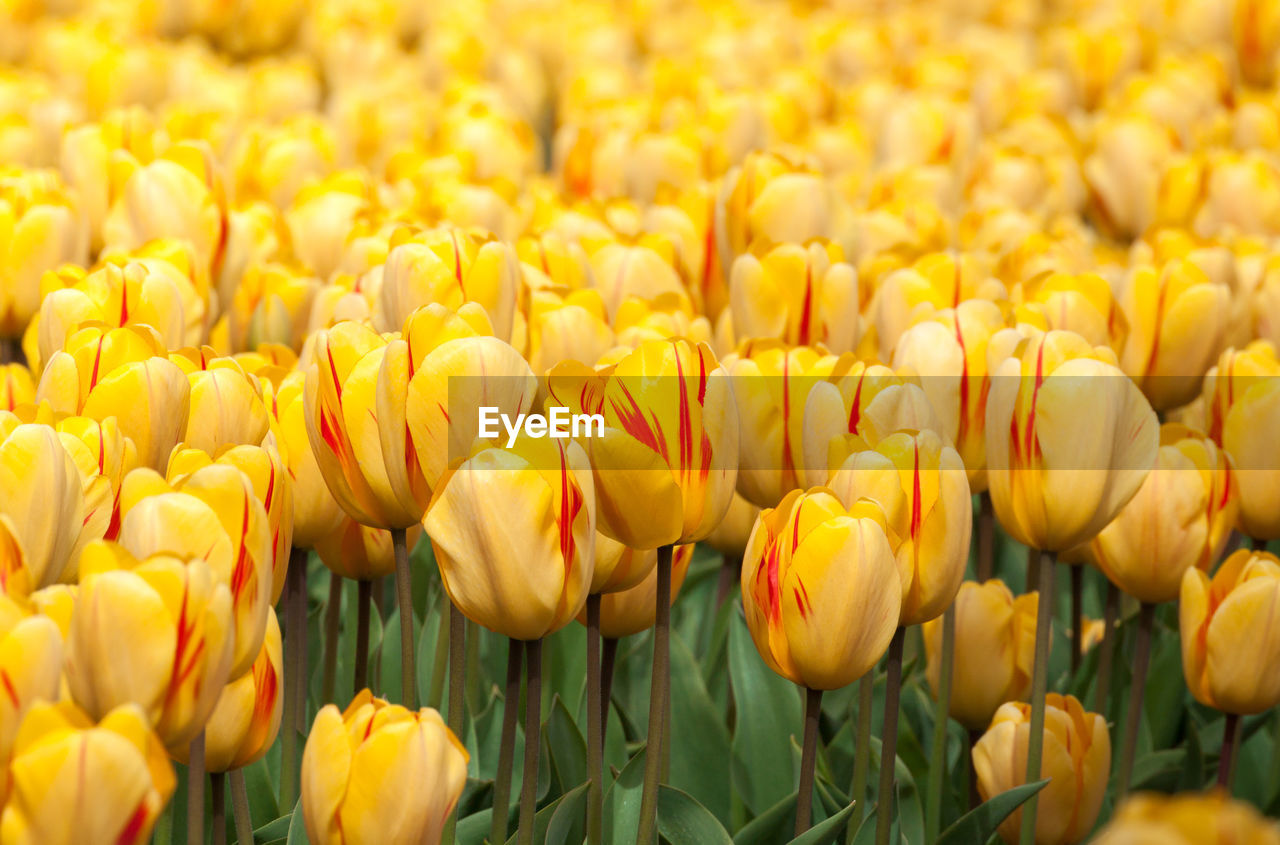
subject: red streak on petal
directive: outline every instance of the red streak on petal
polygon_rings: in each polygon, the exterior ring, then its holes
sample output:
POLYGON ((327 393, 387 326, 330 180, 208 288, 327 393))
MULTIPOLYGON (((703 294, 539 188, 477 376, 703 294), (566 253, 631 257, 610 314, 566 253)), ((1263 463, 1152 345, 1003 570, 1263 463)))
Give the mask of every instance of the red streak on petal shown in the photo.
POLYGON ((957 444, 964 443, 969 427, 969 378, 968 373, 967 350, 958 314, 955 317, 955 335, 962 354, 962 366, 959 389, 960 395, 960 410, 957 437, 957 444))
POLYGON ((848 421, 848 433, 857 433, 858 427, 860 423, 860 399, 862 390, 866 375, 865 368, 859 378, 852 401, 848 421))
POLYGON ((134 845, 140 841, 148 819, 148 812, 145 802, 140 802, 124 825, 119 836, 116 841, 117 845, 134 845))
POLYGON ((570 476, 563 448, 560 448, 560 459, 561 500, 558 522, 560 549, 565 570, 566 578, 571 574, 576 554, 576 544, 573 534, 573 525, 583 506, 583 495, 570 476))
POLYGON ((246 544, 249 527, 249 502, 246 496, 244 503, 242 522, 242 526, 238 540, 238 550, 237 559, 233 570, 231 587, 233 596, 237 603, 246 589, 254 580, 254 572, 252 562, 249 558, 246 544))
POLYGON ((812 263, 807 261, 802 306, 798 331, 797 343, 801 345, 807 345, 812 342, 810 338, 812 310, 813 306, 813 290, 812 263))
POLYGON ((0 683, 2 683, 4 690, 13 708, 17 711, 20 707, 20 702, 18 694, 14 685, 7 671, 5 670, 0 670, 0 683))

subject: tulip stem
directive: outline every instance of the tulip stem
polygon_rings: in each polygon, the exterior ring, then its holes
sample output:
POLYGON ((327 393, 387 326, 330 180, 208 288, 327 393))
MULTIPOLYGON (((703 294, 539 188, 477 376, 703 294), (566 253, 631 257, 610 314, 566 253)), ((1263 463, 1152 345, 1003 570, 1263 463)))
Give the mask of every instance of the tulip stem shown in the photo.
POLYGON ((900 626, 896 630, 888 650, 885 706, 883 728, 881 740, 881 761, 877 804, 876 845, 888 845, 894 815, 893 811, 894 801, 896 752, 903 652, 906 628, 900 626))
POLYGON ((368 686, 368 674, 371 602, 373 582, 369 580, 358 580, 357 585, 357 624, 353 681, 354 690, 352 694, 357 694, 368 686))
POLYGON ((587 814, 587 838, 591 845, 602 844, 603 788, 603 765, 602 702, 600 650, 600 625, 601 595, 593 593, 588 595, 586 603, 587 623, 587 715, 589 788, 587 814))
MULTIPOLYGON (((1031 709, 1025 782, 1032 783, 1040 780, 1043 751, 1049 653, 1053 611, 1055 576, 1055 562, 1053 552, 1044 552, 1039 555, 1039 583, 1032 686, 1030 699, 1031 709)), ((1020 845, 1034 845, 1038 799, 1033 794, 1024 806, 1019 839, 1020 845)))
POLYGON ((863 819, 870 760, 870 745, 875 669, 873 668, 860 678, 855 744, 855 752, 852 783, 850 793, 854 806, 846 833, 845 845, 851 845, 863 819))
POLYGON ((1105 716, 1107 712, 1109 691, 1117 637, 1116 624, 1119 608, 1119 589, 1108 580, 1106 590, 1104 609, 1104 630, 1097 669, 1093 710, 1105 716))
POLYGON ((718 574, 716 596, 716 608, 719 609, 730 595, 735 584, 739 582, 743 561, 741 556, 724 552, 718 574))
POLYGON ((395 578, 401 645, 401 668, 402 704, 410 710, 417 710, 417 692, 413 610, 412 605, 412 578, 408 554, 406 531, 402 528, 391 531, 395 557, 395 578))
POLYGON ((979 495, 979 502, 977 544, 976 580, 980 583, 987 581, 992 577, 994 569, 994 525, 992 505, 989 493, 985 491, 979 495))
POLYGON ((967 792, 970 811, 982 803, 979 791, 977 774, 973 764, 973 748, 984 733, 979 729, 969 729, 967 735, 966 764, 964 768, 967 782, 967 792))
POLYGON ((490 836, 490 843, 506 843, 507 837, 512 768, 514 757, 515 733, 518 713, 522 664, 524 645, 521 641, 509 639, 507 669, 503 705, 503 716, 498 766, 495 778, 493 807, 490 836))
POLYGON ((955 603, 953 602, 943 614, 939 685, 933 731, 926 814, 926 843, 935 843, 941 830, 942 801, 945 771, 947 767, 947 736, 953 675, 955 628, 955 603))
POLYGON ((1260 552, 1266 550, 1267 546, 1267 540, 1259 537, 1250 537, 1250 547, 1252 551, 1260 552))
POLYGON ((1144 602, 1140 605, 1133 679, 1130 694, 1118 778, 1117 798, 1127 795, 1129 790, 1138 732, 1140 727, 1144 694, 1150 659, 1152 632, 1154 621, 1154 604, 1144 602))
POLYGON ((448 666, 449 633, 451 621, 451 616, 446 609, 451 603, 446 591, 441 590, 438 597, 439 607, 436 641, 428 693, 428 705, 438 710, 443 710, 443 698, 448 666))
POLYGON ((282 711, 282 757, 280 779, 279 806, 291 808, 297 800, 298 776, 297 745, 299 720, 306 720, 299 711, 305 702, 306 678, 306 579, 307 553, 305 549, 295 547, 292 551, 286 574, 284 597, 285 608, 285 672, 282 711))
POLYGON ((1070 670, 1073 677, 1079 668, 1083 649, 1083 564, 1069 565, 1071 597, 1071 617, 1070 670))
POLYGON ((464 699, 465 695, 464 678, 466 620, 460 610, 450 601, 449 618, 450 623, 449 638, 449 681, 448 726, 460 740, 465 735, 464 716, 464 699))
POLYGON ((822 690, 806 688, 806 701, 804 721, 803 745, 794 831, 794 836, 798 837, 810 828, 811 822, 811 812, 819 726, 821 711, 822 690))
POLYGON ((332 702, 335 690, 337 655, 339 633, 340 609, 343 584, 343 576, 330 572, 329 595, 325 615, 325 638, 324 661, 322 680, 322 704, 332 702))
POLYGON ((210 794, 212 809, 211 821, 212 825, 212 845, 226 845, 226 813, 225 776, 223 772, 213 772, 209 774, 210 784, 210 794))
POLYGON ((1038 550, 1034 548, 1028 547, 1026 566, 1025 586, 1024 593, 1028 593, 1032 591, 1038 583, 1039 577, 1039 566, 1041 561, 1042 553, 1038 550))
POLYGON ((205 734, 203 729, 192 742, 189 749, 188 778, 187 843, 200 843, 204 841, 205 734))
POLYGON ((541 654, 542 640, 529 640, 525 644, 527 663, 527 681, 525 715, 525 741, 518 835, 518 845, 531 845, 533 841, 538 779, 538 757, 540 746, 541 677, 541 654))
POLYGON ((1238 739, 1239 715, 1232 713, 1225 713, 1223 742, 1220 754, 1217 778, 1217 784, 1230 794, 1233 771, 1235 760, 1235 747, 1238 739))
POLYGON ((669 680, 669 641, 672 546, 665 545, 658 548, 656 570, 654 650, 648 718, 647 746, 643 787, 638 830, 636 840, 637 845, 649 845, 654 842, 657 829, 657 808, 662 762, 663 735, 669 680))
POLYGON ((615 638, 603 638, 603 643, 601 663, 601 697, 600 701, 601 729, 602 740, 606 735, 611 705, 611 694, 619 640, 615 638))
POLYGON ((254 845, 252 820, 243 768, 232 769, 228 774, 237 844, 238 845, 254 845))

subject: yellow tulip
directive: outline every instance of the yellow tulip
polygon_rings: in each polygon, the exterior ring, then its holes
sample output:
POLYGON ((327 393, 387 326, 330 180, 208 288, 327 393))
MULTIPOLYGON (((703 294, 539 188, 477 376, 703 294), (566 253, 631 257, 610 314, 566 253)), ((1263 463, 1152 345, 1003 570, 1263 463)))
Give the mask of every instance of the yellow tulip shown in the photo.
POLYGON ((261 647, 272 590, 272 539, 265 510, 256 495, 251 482, 237 467, 212 463, 170 483, 150 469, 138 469, 126 476, 121 493, 122 521, 119 544, 139 559, 164 554, 183 560, 199 559, 207 562, 216 581, 230 588, 234 645, 230 678, 237 679, 249 670, 261 647))
POLYGON ((1280 845, 1280 834, 1273 822, 1246 801, 1233 799, 1220 789, 1201 793, 1186 793, 1175 795, 1140 793, 1132 795, 1119 805, 1109 822, 1092 841, 1094 845, 1280 845))
POLYGON ((596 287, 603 299, 606 310, 611 319, 616 316, 623 302, 632 297, 650 301, 665 292, 686 298, 684 286, 675 268, 655 249, 644 245, 628 246, 620 244, 609 244, 595 251, 590 260, 596 287))
POLYGON ((716 239, 722 267, 732 267, 736 259, 756 244, 804 243, 816 238, 832 237, 836 201, 828 184, 809 170, 807 163, 795 160, 780 152, 753 152, 724 176, 716 211, 717 222, 716 239))
MULTIPOLYGON (((1111 760, 1110 740, 1104 716, 1087 712, 1075 697, 1049 693, 1046 699, 1042 775, 1050 780, 1038 796, 1035 830, 1036 845, 1066 845, 1083 841, 1095 823, 1106 790, 1111 760)), ((973 747, 973 763, 977 776, 979 793, 984 801, 1025 783, 1027 751, 1030 739, 1030 704, 1012 702, 1001 705, 988 729, 973 747)), ((1017 843, 1023 812, 1018 809, 999 825, 1000 836, 1007 843, 1017 843)))
POLYGON ((12 518, 5 514, 0 514, 0 595, 7 597, 24 597, 30 595, 33 589, 32 575, 26 559, 26 554, 12 518))
POLYGON ((157 470, 165 467, 171 450, 181 438, 188 424, 190 385, 182 370, 169 359, 155 331, 144 325, 119 328, 87 327, 76 332, 67 341, 63 350, 54 354, 47 363, 37 391, 37 399, 47 400, 56 413, 102 420, 115 416, 122 433, 136 444, 140 464, 157 470))
POLYGON ((16 733, 25 715, 38 700, 57 700, 62 673, 64 649, 62 636, 55 622, 43 615, 33 614, 29 602, 0 594, 0 680, 8 693, 0 698, 0 761, 4 764, 0 776, 0 796, 8 795, 10 757, 16 733))
POLYGON ((1215 443, 1223 446, 1223 432, 1227 417, 1233 405, 1248 392, 1251 387, 1272 377, 1280 376, 1280 363, 1274 345, 1269 341, 1257 340, 1250 343, 1243 349, 1230 348, 1222 352, 1215 365, 1209 368, 1203 383, 1202 392, 1205 419, 1204 430, 1215 443))
POLYGON ((1199 702, 1228 713, 1244 715, 1262 712, 1280 703, 1280 676, 1260 669, 1280 662, 1280 626, 1273 619, 1280 610, 1280 560, 1271 554, 1240 549, 1228 557, 1211 577, 1195 567, 1184 573, 1180 592, 1179 615, 1184 674, 1189 688, 1199 702))
POLYGON ((120 525, 120 491, 125 475, 138 466, 137 450, 132 441, 121 432, 115 418, 108 417, 102 422, 85 417, 67 417, 58 421, 55 427, 63 446, 75 463, 81 475, 85 512, 79 539, 62 577, 64 581, 74 579, 80 553, 88 542, 98 539, 116 540, 120 525))
POLYGON ((1142 602, 1157 603, 1176 600, 1185 570, 1193 567, 1209 573, 1225 547, 1236 520, 1238 479, 1228 455, 1198 433, 1174 422, 1163 425, 1156 466, 1133 498, 1091 543, 1091 559, 1117 587, 1142 602))
POLYGON ((73 698, 91 716, 100 717, 129 701, 142 707, 171 753, 188 745, 205 726, 229 673, 233 652, 231 591, 218 580, 208 563, 158 554, 139 560, 120 546, 100 541, 87 546, 81 560, 81 580, 75 602, 67 644, 67 677, 73 698))
POLYGON ((73 845, 86 842, 112 842, 138 845, 148 840, 151 830, 176 787, 171 762, 137 705, 122 705, 95 722, 71 702, 36 704, 26 715, 17 731, 10 768, 10 792, 0 820, 0 841, 24 845, 73 845))
POLYGON ((9 411, 15 410, 18 406, 34 402, 36 393, 36 387, 30 370, 22 364, 17 363, 0 364, 0 410, 9 411))
POLYGON ((1267 377, 1259 380, 1236 398, 1225 418, 1222 434, 1222 446, 1232 457, 1238 470, 1236 474, 1239 503, 1238 528, 1249 537, 1272 539, 1280 536, 1280 466, 1276 463, 1274 442, 1269 436, 1280 419, 1280 379, 1267 377))
POLYGON ((745 552, 741 580, 743 603, 747 623, 759 653, 772 670, 795 683, 813 689, 838 689, 858 679, 878 663, 898 627, 902 598, 900 578, 879 505, 860 500, 847 509, 831 491, 817 487, 805 492, 793 490, 774 508, 761 511, 745 552))
POLYGON ((305 747, 302 764, 302 807, 309 840, 317 845, 438 845, 445 821, 453 811, 465 785, 469 755, 435 710, 425 707, 416 713, 374 697, 366 690, 357 695, 344 712, 329 703, 317 714, 305 747), (402 788, 414 783, 414 790, 402 788))
POLYGON ((541 376, 558 363, 569 360, 592 364, 614 345, 614 332, 610 326, 602 297, 597 290, 542 289, 531 292, 527 317, 528 335, 528 362, 535 375, 541 376))
POLYGON ((743 254, 733 263, 730 276, 730 308, 735 332, 742 338, 777 338, 790 345, 802 346, 819 344, 836 353, 853 351, 859 340, 859 296, 857 276, 852 266, 845 262, 838 245, 814 241, 806 246, 791 243, 743 254))
POLYGON ((598 373, 580 365, 561 365, 548 374, 549 402, 577 413, 599 414, 604 418, 603 435, 584 438, 594 473, 600 531, 625 545, 642 550, 706 538, 723 517, 732 499, 738 465, 738 422, 730 381, 708 346, 682 340, 648 341, 598 373), (633 507, 638 497, 649 504, 642 512, 633 507))
POLYGON ((596 501, 590 465, 583 449, 571 440, 565 445, 546 439, 522 438, 507 450, 478 442, 470 458, 443 475, 422 524, 432 542, 443 583, 454 605, 467 617, 513 639, 536 640, 568 624, 583 607, 591 584, 594 560, 596 501))
POLYGON ((1067 330, 1079 334, 1094 346, 1109 346, 1119 354, 1124 349, 1129 330, 1129 323, 1108 282, 1097 273, 1068 274, 1049 271, 1014 287, 1010 295, 1018 310, 1018 321, 1037 325, 1045 330, 1067 330))
POLYGON ((902 579, 900 625, 905 626, 923 623, 940 615, 952 602, 961 584, 967 564, 972 523, 972 499, 960 456, 933 431, 898 431, 880 440, 874 447, 855 451, 831 474, 829 485, 835 494, 851 506, 861 498, 876 501, 884 511, 889 538, 902 579))
MULTIPOLYGON (((657 550, 652 549, 643 551, 626 549, 624 555, 642 559, 628 568, 648 573, 637 583, 622 590, 603 593, 600 603, 600 632, 602 637, 615 639, 638 633, 652 627, 655 621, 656 607, 657 572, 656 568, 657 550)), ((686 578, 693 556, 694 544, 679 545, 673 549, 671 580, 671 600, 673 605, 686 578)), ((585 607, 577 616, 578 623, 588 624, 585 607)))
MULTIPOLYGON (((337 519, 336 528, 317 539, 313 545, 321 560, 329 570, 344 577, 359 580, 371 580, 392 574, 395 569, 394 549, 391 533, 387 530, 363 525, 342 514, 337 519)), ((413 525, 406 530, 406 546, 410 551, 414 548, 421 533, 421 525, 413 525)))
POLYGON ((296 370, 289 373, 278 385, 264 385, 264 404, 269 411, 272 437, 285 463, 292 485, 292 510, 293 545, 303 548, 313 548, 343 514, 328 488, 314 455, 307 431, 305 407, 305 373, 296 370))
MULTIPOLYGON (((220 772, 241 768, 262 758, 274 743, 278 733, 282 716, 283 698, 281 694, 283 687, 282 639, 276 615, 273 610, 269 615, 267 629, 262 648, 250 672, 223 687, 205 728, 205 765, 207 771, 220 772)), ((185 762, 189 747, 176 749, 175 760, 185 762)))
POLYGON ((336 272, 359 272, 366 268, 352 265, 359 264, 348 253, 353 241, 366 234, 373 209, 372 187, 366 178, 350 171, 331 174, 323 180, 303 186, 283 215, 293 253, 303 267, 322 281, 328 280, 336 272))
MULTIPOLYGON (((970 731, 985 729, 1003 702, 1026 700, 1031 688, 1038 595, 1035 591, 1015 597, 1000 579, 984 582, 965 581, 961 586, 955 600, 954 672, 949 709, 950 715, 970 731)), ((942 619, 936 618, 924 623, 923 630, 927 661, 927 677, 936 696, 938 691, 941 668, 942 619)))
POLYGON ((1091 539, 1108 524, 1137 491, 1156 461, 1159 434, 1155 414, 1139 389, 1116 366, 1114 354, 1106 347, 1093 347, 1073 332, 1004 330, 993 337, 988 352, 993 380, 987 404, 986 432, 989 490, 996 515, 1007 532, 1021 543, 1046 551, 1062 551, 1091 539))
POLYGON ((84 524, 85 502, 81 477, 76 465, 53 428, 42 424, 22 423, 12 414, 5 412, 0 415, 0 514, 11 518, 13 532, 23 552, 30 588, 36 588, 57 582, 69 565, 84 524))
POLYGON ((970 254, 958 256, 947 253, 935 253, 922 257, 909 267, 893 272, 878 284, 868 309, 875 331, 880 357, 889 361, 901 335, 912 323, 936 310, 958 307, 962 302, 973 299, 1002 300, 1005 295, 1004 285, 991 276, 978 258, 970 254))
POLYGON ((188 447, 216 454, 229 447, 242 444, 259 445, 269 430, 268 413, 263 403, 261 387, 256 377, 250 375, 232 358, 218 356, 212 348, 207 346, 200 349, 188 348, 170 355, 170 359, 184 371, 190 383, 190 409, 186 431, 182 439, 188 447))
POLYGON ((646 300, 635 296, 625 299, 617 309, 613 325, 618 346, 634 348, 649 340, 665 340, 671 338, 681 338, 697 343, 710 343, 712 339, 712 327, 706 318, 695 313, 690 298, 683 293, 666 292, 646 300))
POLYGON ((264 343, 281 343, 297 351, 302 348, 313 302, 321 286, 319 280, 282 264, 271 263, 263 264, 256 263, 250 265, 242 275, 227 309, 230 348, 234 351, 253 349, 264 343))
POLYGON ((1103 230, 1120 238, 1137 237, 1157 220, 1161 179, 1176 149, 1176 138, 1170 130, 1151 117, 1133 113, 1103 118, 1094 132, 1093 147, 1082 163, 1082 172, 1089 191, 1092 216, 1103 230))
POLYGON ((757 506, 753 505, 740 495, 735 493, 728 510, 718 526, 705 539, 706 544, 723 554, 738 558, 742 557, 760 510, 757 506))

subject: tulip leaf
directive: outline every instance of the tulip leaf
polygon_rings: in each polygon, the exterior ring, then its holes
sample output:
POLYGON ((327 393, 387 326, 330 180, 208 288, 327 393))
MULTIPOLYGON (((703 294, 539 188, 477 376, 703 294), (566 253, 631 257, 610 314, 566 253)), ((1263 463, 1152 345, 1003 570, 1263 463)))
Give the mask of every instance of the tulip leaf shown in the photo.
POLYGON ((709 810, 688 794, 676 788, 663 785, 659 788, 658 807, 658 827, 661 837, 672 845, 732 845, 732 840, 721 824, 709 810))
MULTIPOLYGON (((568 703, 570 712, 577 712, 585 694, 586 672, 586 628, 582 625, 572 624, 545 638, 543 647, 544 689, 558 692, 568 703)), ((551 701, 548 695, 543 702, 551 701)))
POLYGON ((1174 744, 1180 725, 1187 712, 1183 704, 1187 694, 1182 668, 1181 642, 1177 632, 1164 628, 1157 623, 1155 632, 1155 643, 1144 695, 1144 722, 1148 725, 1153 749, 1164 749, 1174 744))
POLYGON ((1205 773, 1205 764, 1203 750, 1198 727, 1193 719, 1188 719, 1186 735, 1186 755, 1178 786, 1178 791, 1196 791, 1204 787, 1205 773))
POLYGON ((647 748, 642 748, 628 762, 604 796, 604 819, 606 842, 611 842, 615 845, 625 845, 633 840, 638 826, 647 748))
POLYGON ((442 591, 431 596, 417 642, 415 656, 419 701, 425 705, 440 710, 444 701, 444 689, 447 677, 448 632, 447 595, 442 591))
MULTIPOLYGON (((585 798, 588 787, 588 783, 581 783, 555 800, 538 810, 534 819, 533 841, 537 843, 543 843, 548 841, 548 832, 550 824, 561 805, 573 802, 576 806, 576 815, 582 815, 585 811, 585 798)), ((520 835, 518 829, 507 839, 508 845, 515 845, 520 835)))
POLYGON ((254 830, 253 835, 255 841, 271 842, 277 840, 283 841, 287 839, 288 833, 293 817, 292 812, 288 815, 282 816, 271 821, 254 830))
POLYGON ((937 845, 967 845, 984 842, 995 833, 1000 823, 1045 786, 1050 780, 1045 779, 1032 783, 1019 786, 997 795, 964 815, 941 834, 937 845))
POLYGON ((851 803, 840 811, 812 827, 801 835, 791 840, 790 845, 828 845, 842 838, 847 828, 848 821, 856 806, 851 803))
POLYGON ((1176 748, 1152 752, 1141 757, 1134 763, 1131 781, 1132 788, 1136 789, 1141 788, 1168 791, 1175 789, 1186 763, 1186 748, 1176 748))
POLYGON ((795 808, 798 796, 793 792, 742 827, 733 838, 734 845, 769 845, 776 842, 784 841, 789 832, 794 829, 795 808))
POLYGON ((737 719, 732 744, 733 783, 748 809, 755 815, 763 812, 794 791, 796 783, 792 762, 791 735, 799 732, 802 722, 799 694, 795 686, 769 669, 757 653, 741 613, 735 613, 731 624, 729 643, 731 672, 737 709, 737 719))
POLYGON ((584 783, 562 796, 550 809, 553 809, 545 831, 545 845, 571 845, 582 842, 585 836, 585 815, 589 783, 584 783))
POLYGON ((551 772, 559 785, 556 791, 567 792, 573 785, 586 782, 588 778, 587 761, 587 750, 585 741, 559 694, 555 694, 546 726, 545 741, 550 760, 551 772))
POLYGON ((679 635, 675 633, 670 640, 671 697, 672 715, 671 723, 670 784, 688 793, 710 811, 723 825, 729 822, 730 737, 721 711, 717 711, 704 685, 693 654, 679 635))
POLYGON ((301 801, 299 801, 294 809, 290 823, 287 836, 287 845, 310 845, 309 837, 306 830, 301 801))

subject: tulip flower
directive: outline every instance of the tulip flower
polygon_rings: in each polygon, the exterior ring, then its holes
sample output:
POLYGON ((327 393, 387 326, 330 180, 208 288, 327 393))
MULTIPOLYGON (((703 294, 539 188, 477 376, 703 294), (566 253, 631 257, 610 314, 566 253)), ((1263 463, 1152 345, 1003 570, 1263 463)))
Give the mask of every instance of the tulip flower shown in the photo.
POLYGON ((381 843, 388 845, 436 845, 465 785, 469 754, 432 708, 414 712, 375 697, 365 690, 342 712, 330 703, 317 714, 304 750, 302 772, 302 807, 309 840, 317 845, 381 843))
POLYGON ((1175 139, 1169 131, 1153 119, 1139 114, 1130 114, 1102 120, 1096 130, 1092 150, 1082 163, 1082 172, 1089 191, 1093 216, 1105 231, 1121 237, 1132 237, 1140 234, 1156 220, 1161 176, 1175 149, 1175 139))
POLYGON ((722 223, 715 231, 721 266, 729 267, 754 244, 804 243, 815 238, 831 237, 836 200, 828 185, 818 176, 808 171, 806 164, 775 152, 753 152, 724 176, 715 216, 722 223))
POLYGON ((569 360, 592 364, 614 345, 614 336, 600 293, 595 290, 545 290, 532 291, 527 319, 528 329, 528 362, 535 375, 542 375, 558 363, 569 360))
POLYGON ((1274 376, 1280 376, 1280 361, 1277 357, 1275 348, 1270 341, 1259 340, 1248 344, 1244 349, 1230 348, 1221 353, 1216 364, 1209 368, 1203 383, 1202 394, 1205 418, 1204 429, 1210 438, 1219 445, 1223 445, 1223 429, 1232 406, 1256 384, 1274 376))
POLYGON ((256 377, 251 376, 233 359, 218 356, 211 347, 199 349, 186 349, 171 355, 169 359, 181 368, 189 380, 191 409, 183 442, 189 447, 216 455, 228 447, 242 444, 259 445, 269 429, 268 415, 263 403, 261 388, 256 377))
POLYGON ((254 349, 263 343, 282 343, 295 350, 302 348, 313 302, 321 286, 318 280, 280 264, 252 264, 243 274, 227 310, 230 348, 234 350, 254 349))
POLYGON ((10 791, 0 819, 0 838, 6 842, 63 845, 85 842, 145 843, 175 787, 174 773, 164 751, 139 706, 121 705, 96 722, 70 702, 36 704, 27 714, 17 731, 10 768, 10 791))
POLYGON ((915 320, 942 308, 955 308, 968 299, 1001 300, 1006 293, 1003 284, 991 277, 976 258, 968 255, 958 257, 948 253, 934 253, 917 260, 913 266, 893 272, 879 283, 869 308, 881 358, 890 359, 900 336, 915 320))
POLYGON ((1242 800, 1234 800, 1221 790, 1167 795, 1152 792, 1135 794, 1118 806, 1109 822, 1092 841, 1094 845, 1140 845, 1144 843, 1163 843, 1167 845, 1232 845, 1236 843, 1251 843, 1255 845, 1280 845, 1280 836, 1271 819, 1264 816, 1251 804, 1242 800))
MULTIPOLYGON (((313 546, 325 566, 332 572, 345 578, 366 581, 374 580, 395 573, 395 559, 391 532, 363 525, 342 514, 337 519, 337 526, 329 533, 316 540, 313 546)), ((421 532, 421 525, 415 525, 406 530, 406 540, 409 549, 413 549, 421 532)))
MULTIPOLYGON (((7 679, 7 689, 12 693, 0 698, 0 760, 5 764, 0 779, 0 795, 9 795, 9 763, 16 733, 25 715, 38 700, 58 700, 64 653, 62 636, 57 625, 46 616, 33 614, 31 605, 22 599, 0 594, 0 677, 7 679)), ((5 546, 12 540, 7 537, 5 546)))
POLYGON ((0 364, 0 410, 11 411, 21 405, 35 401, 36 387, 29 369, 21 363, 0 364))
MULTIPOLYGON (((656 575, 656 550, 640 550, 628 549, 623 554, 641 559, 634 568, 646 573, 638 583, 620 590, 604 593, 600 600, 600 635, 606 639, 617 639, 641 632, 653 627, 655 619, 656 575)), ((679 545, 673 550, 671 592, 671 601, 673 605, 687 574, 694 552, 694 544, 679 545)), ((579 623, 588 624, 585 609, 576 616, 579 623)), ((597 536, 597 543, 603 541, 597 536)))
POLYGON ((694 312, 691 300, 683 293, 665 292, 647 300, 636 297, 629 297, 617 308, 613 324, 617 345, 634 348, 647 341, 681 338, 694 342, 712 342, 713 331, 708 319, 694 312))
POLYGON ((1257 670, 1280 659, 1280 630, 1271 619, 1280 607, 1280 560, 1271 554, 1240 549, 1228 557, 1211 577, 1195 567, 1183 574, 1179 605, 1184 677, 1194 697, 1202 703, 1230 714, 1243 715, 1262 712, 1280 703, 1280 680, 1274 673, 1257 670))
MULTIPOLYGON (((954 676, 950 695, 949 714, 971 732, 984 730, 1002 704, 1011 701, 1025 701, 1030 693, 1038 595, 1032 592, 1015 597, 999 578, 982 582, 966 581, 960 587, 955 602, 954 676)), ((936 618, 925 623, 923 629, 927 661, 926 672, 930 685, 937 695, 941 670, 942 619, 936 618)))
MULTIPOLYGON (((1045 715, 1043 773, 1050 780, 1039 795, 1034 841, 1046 845, 1082 842, 1094 826, 1106 789, 1111 757, 1110 741, 1104 716, 1087 712, 1075 697, 1049 693, 1045 715)), ((1011 702, 1001 705, 988 729, 973 747, 973 759, 980 795, 986 800, 1025 783, 1026 760, 1030 735, 1030 705, 1011 702)), ((1005 843, 1017 843, 1023 808, 1018 808, 1000 825, 999 832, 1005 843)))
POLYGON ((820 344, 836 353, 854 351, 860 336, 857 274, 844 260, 839 246, 817 242, 802 246, 790 243, 741 255, 733 264, 730 277, 730 309, 736 334, 745 338, 776 338, 790 345, 820 344))
POLYGON ((73 580, 81 551, 88 542, 98 539, 116 540, 120 526, 120 490, 125 476, 138 466, 137 450, 132 441, 121 432, 115 418, 108 417, 102 422, 85 417, 65 417, 57 422, 55 427, 64 448, 72 458, 81 475, 85 512, 79 539, 69 558, 69 566, 63 570, 63 580, 73 580))
POLYGON ((23 552, 28 581, 31 589, 57 582, 72 562, 71 556, 80 538, 85 516, 85 501, 80 472, 53 428, 39 424, 22 423, 12 414, 5 412, 0 415, 0 514, 11 518, 13 532, 23 552))
POLYGON ((1259 380, 1237 397, 1227 413, 1222 430, 1222 445, 1235 461, 1239 509, 1237 523, 1240 530, 1250 537, 1265 539, 1280 537, 1280 514, 1275 510, 1280 502, 1280 467, 1275 460, 1274 443, 1268 443, 1268 433, 1280 418, 1280 379, 1268 377, 1259 380))
POLYGON ((181 368, 167 358, 167 353, 154 331, 145 325, 111 329, 93 326, 76 331, 67 341, 64 349, 49 357, 37 391, 37 399, 49 401, 54 413, 83 416, 102 421, 114 415, 122 433, 136 444, 140 465, 163 470, 171 450, 184 434, 188 424, 190 386, 181 368))
POLYGON ((1158 603, 1177 599, 1184 572, 1193 567, 1209 573, 1225 547, 1236 519, 1238 481, 1227 454, 1197 432, 1172 422, 1160 427, 1161 440, 1156 465, 1133 498, 1091 543, 1092 559, 1115 585, 1141 602, 1158 603))
POLYGON ((332 174, 323 180, 303 187, 283 214, 294 253, 303 267, 323 281, 340 271, 356 272, 365 268, 350 265, 359 264, 346 254, 352 241, 365 232, 372 209, 372 188, 364 177, 349 170, 332 174))
POLYGON ((295 370, 287 375, 278 386, 264 385, 264 404, 271 415, 269 422, 274 442, 283 459, 292 482, 292 506, 293 545, 303 548, 313 548, 343 514, 329 490, 313 453, 307 431, 305 407, 305 374, 295 370))
POLYGON ((1062 330, 1076 332, 1094 346, 1110 346, 1119 354, 1124 350, 1129 331, 1128 319, 1107 281, 1095 272, 1072 275, 1051 272, 1040 275, 1016 286, 1010 294, 1017 306, 1019 322, 1029 322, 1046 330, 1062 330))
POLYGON ((612 243, 599 249, 590 258, 596 289, 600 291, 607 313, 613 318, 623 302, 632 297, 649 300, 667 292, 686 296, 680 277, 672 265, 658 252, 647 245, 627 246, 612 243))

